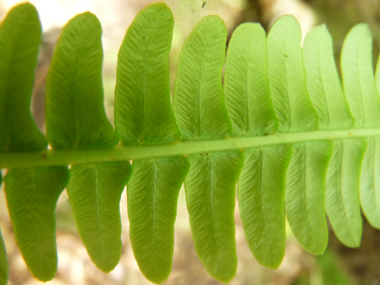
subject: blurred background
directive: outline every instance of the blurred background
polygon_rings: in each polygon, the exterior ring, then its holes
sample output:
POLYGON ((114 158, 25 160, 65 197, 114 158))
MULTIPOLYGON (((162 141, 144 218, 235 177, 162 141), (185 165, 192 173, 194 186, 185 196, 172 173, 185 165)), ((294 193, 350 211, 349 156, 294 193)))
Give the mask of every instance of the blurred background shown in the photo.
MULTIPOLYGON (((171 75, 171 84, 173 88, 176 71, 176 65, 181 47, 193 27, 201 17, 211 14, 218 14, 225 22, 230 36, 234 29, 240 24, 247 21, 260 22, 267 31, 276 18, 284 14, 292 14, 299 20, 304 37, 313 26, 325 22, 334 39, 334 51, 338 68, 340 52, 344 38, 351 27, 357 23, 366 22, 372 28, 374 39, 374 64, 377 59, 379 51, 380 29, 380 0, 166 0, 167 5, 172 9, 175 19, 175 25, 170 59, 171 75)), ((358 249, 349 249, 341 244, 330 229, 329 245, 324 255, 314 256, 304 251, 297 242, 288 227, 286 255, 282 264, 278 270, 267 269, 257 263, 251 253, 245 239, 236 203, 236 236, 239 265, 237 275, 230 283, 234 285, 247 284, 374 284, 380 284, 380 233, 369 226, 365 219, 362 246, 358 249)), ((104 64, 103 73, 106 112, 109 119, 113 124, 113 101, 116 78, 117 54, 127 28, 137 13, 153 0, 36 0, 30 2, 35 5, 39 12, 44 32, 32 101, 32 113, 40 129, 44 131, 44 114, 45 80, 55 45, 63 25, 76 14, 91 10, 100 19, 103 29, 104 64)), ((125 190, 120 205, 123 230, 123 253, 119 265, 108 275, 103 273, 92 264, 78 235, 72 215, 66 192, 62 193, 57 206, 57 239, 59 260, 58 275, 48 284, 151 284, 140 272, 133 256, 129 241, 125 190)), ((189 225, 183 188, 180 193, 177 218, 175 226, 175 249, 172 273, 165 284, 222 284, 207 274, 195 254, 189 225)), ((0 191, 0 224, 4 237, 10 265, 10 277, 9 284, 41 284, 29 272, 16 246, 5 200, 4 191, 0 191)), ((9 9, 21 1, 15 0, 0 0, 0 22, 4 17, 9 9)))

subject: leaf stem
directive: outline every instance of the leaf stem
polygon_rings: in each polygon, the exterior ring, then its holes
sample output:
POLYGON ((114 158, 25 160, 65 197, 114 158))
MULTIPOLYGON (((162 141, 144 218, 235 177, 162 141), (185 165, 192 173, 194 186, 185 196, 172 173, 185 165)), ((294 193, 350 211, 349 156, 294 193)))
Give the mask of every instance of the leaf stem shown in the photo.
POLYGON ((279 134, 274 134, 265 136, 247 137, 238 137, 207 141, 193 141, 179 142, 172 144, 148 146, 119 146, 107 149, 85 150, 48 150, 37 152, 0 153, 0 168, 15 168, 32 167, 81 164, 102 162, 109 161, 121 161, 159 157, 163 157, 213 152, 229 150, 252 148, 311 141, 343 139, 380 136, 380 129, 349 129, 347 130, 337 130, 279 134))

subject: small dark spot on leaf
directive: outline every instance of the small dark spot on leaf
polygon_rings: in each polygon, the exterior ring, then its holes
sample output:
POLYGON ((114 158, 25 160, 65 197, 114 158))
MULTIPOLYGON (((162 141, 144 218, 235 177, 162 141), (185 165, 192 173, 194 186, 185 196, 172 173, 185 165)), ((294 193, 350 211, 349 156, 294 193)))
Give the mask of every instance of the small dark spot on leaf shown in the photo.
POLYGON ((265 133, 265 136, 268 136, 269 134, 270 133, 265 133))
POLYGON ((206 1, 203 1, 202 6, 203 9, 207 3, 206 1))

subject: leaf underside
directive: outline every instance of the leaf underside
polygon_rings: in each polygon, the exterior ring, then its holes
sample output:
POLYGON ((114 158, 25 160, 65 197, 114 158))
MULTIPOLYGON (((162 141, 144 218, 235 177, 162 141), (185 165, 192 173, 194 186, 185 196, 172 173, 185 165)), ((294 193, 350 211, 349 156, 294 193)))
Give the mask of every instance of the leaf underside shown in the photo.
POLYGON ((169 64, 168 59, 172 38, 174 19, 170 9, 163 3, 159 3, 148 6, 138 14, 130 26, 125 36, 118 55, 117 80, 115 91, 115 123, 118 134, 123 145, 149 145, 170 143, 179 139, 180 134, 171 109, 169 82, 169 64))
POLYGON ((331 153, 332 147, 331 142, 309 142, 311 143, 293 144, 293 154, 287 172, 285 208, 287 219, 292 230, 296 238, 305 249, 314 254, 322 254, 327 246, 328 236, 328 232, 325 214, 325 188, 326 172, 331 153))
POLYGON ((133 164, 133 175, 128 184, 127 200, 128 202, 128 213, 130 224, 130 239, 135 258, 143 274, 151 281, 157 283, 162 283, 168 278, 171 271, 174 248, 174 226, 177 209, 177 202, 179 191, 188 171, 189 165, 187 161, 184 157, 172 157, 147 160, 136 160, 133 164))
POLYGON ((53 149, 87 149, 111 147, 118 144, 118 139, 111 125, 106 118, 103 104, 102 67, 103 52, 101 42, 101 28, 99 20, 91 13, 87 12, 79 15, 69 21, 63 29, 55 49, 47 78, 46 115, 47 137, 49 142, 53 149))
POLYGON ((363 139, 356 139, 354 140, 338 140, 333 142, 333 152, 329 164, 326 180, 326 212, 328 216, 335 233, 342 243, 351 247, 358 247, 360 243, 362 231, 362 219, 360 210, 359 193, 360 161, 361 163, 367 145, 363 139))
POLYGON ((56 228, 55 211, 56 203, 68 180, 68 172, 66 167, 50 167, 48 168, 39 168, 15 169, 9 170, 5 178, 5 189, 9 212, 13 227, 16 241, 26 263, 35 277, 43 281, 51 280, 55 276, 57 269, 57 256, 55 230, 56 228))
MULTIPOLYGON (((240 213, 247 242, 254 256, 264 267, 277 268, 284 258, 286 244, 285 218, 302 247, 313 254, 323 254, 328 242, 327 215, 337 237, 348 247, 360 246, 362 230, 361 208, 371 226, 380 229, 380 161, 379 157, 380 139, 374 136, 356 138, 351 135, 350 129, 367 130, 380 128, 380 67, 374 76, 372 64, 372 39, 367 25, 361 24, 354 26, 344 41, 341 59, 342 83, 335 65, 331 37, 325 25, 316 26, 307 36, 301 48, 301 31, 296 19, 289 15, 278 18, 267 35, 259 23, 244 23, 233 32, 226 52, 227 31, 224 22, 216 15, 202 18, 190 34, 181 51, 172 102, 170 96, 169 59, 174 23, 173 14, 164 3, 151 4, 139 13, 127 31, 119 52, 115 93, 115 131, 105 116, 103 101, 101 25, 96 16, 88 12, 76 16, 66 24, 56 46, 47 80, 46 117, 46 138, 37 128, 30 113, 30 103, 41 35, 41 27, 36 9, 26 2, 11 10, 0 26, 0 153, 39 152, 43 157, 49 142, 52 152, 71 151, 79 154, 87 150, 105 151, 114 148, 153 148, 167 146, 167 154, 129 162, 110 155, 106 160, 81 164, 35 167, 32 161, 25 161, 25 167, 9 169, 4 179, 7 202, 16 240, 28 267, 36 278, 46 282, 55 276, 57 268, 55 228, 55 207, 60 194, 66 186, 78 231, 92 261, 103 271, 109 272, 118 264, 121 254, 121 227, 119 207, 121 194, 126 184, 131 246, 140 270, 153 283, 162 283, 170 276, 174 246, 174 231, 178 194, 183 182, 195 250, 205 268, 214 278, 227 283, 236 275, 237 262, 234 218, 236 185, 240 213), (268 145, 254 148, 225 149, 221 151, 213 151, 218 144, 228 138, 245 139, 267 139, 268 145), (172 150, 179 140, 185 147, 198 143, 201 147, 182 156, 172 150), (303 140, 301 136, 330 130, 330 140, 303 140), (300 141, 289 143, 284 139, 273 143, 272 134, 293 134, 300 141), (347 137, 334 138, 334 131, 347 131, 347 137)), ((8 273, 5 248, 0 246, 0 284, 8 273)))
POLYGON ((367 149, 363 159, 360 180, 360 199, 363 211, 367 219, 373 227, 380 228, 380 191, 379 187, 380 167, 380 157, 379 153, 380 149, 380 142, 379 138, 369 138, 366 140, 367 144, 367 149))
POLYGON ((237 268, 237 261, 235 235, 234 213, 235 205, 235 186, 242 166, 243 156, 241 152, 236 151, 234 152, 227 152, 193 155, 189 157, 190 165, 190 170, 185 180, 186 200, 195 250, 202 263, 212 276, 221 281, 227 283, 235 276, 237 268))
POLYGON ((37 59, 39 48, 41 41, 41 27, 36 9, 30 4, 23 4, 17 6, 10 11, 0 26, 0 55, 1 55, 0 68, 0 152, 38 151, 46 148, 47 143, 45 138, 37 128, 30 113, 30 103, 34 79, 34 71, 37 64, 37 59))
POLYGON ((285 244, 286 240, 284 207, 285 189, 286 170, 290 160, 292 151, 290 146, 284 145, 282 146, 268 147, 257 149, 249 149, 244 152, 245 158, 245 162, 240 175, 238 183, 238 194, 239 208, 245 234, 249 247, 257 260, 262 264, 271 268, 277 268, 281 263, 285 253, 285 244), (272 179, 275 173, 277 179, 272 179))
MULTIPOLYGON (((30 104, 33 86, 34 76, 41 36, 41 26, 36 9, 29 2, 17 6, 11 10, 0 26, 0 52, 1 56, 0 71, 0 130, 1 134, 0 141, 0 152, 14 152, 37 151, 46 149, 47 143, 46 139, 38 129, 30 114, 30 104)), ((51 280, 55 276, 57 269, 57 258, 55 228, 55 206, 59 196, 67 184, 68 176, 67 167, 63 166, 45 168, 30 168, 10 169, 5 178, 5 189, 9 212, 14 231, 17 244, 28 267, 35 277, 43 281, 51 280)))
POLYGON ((3 238, 1 231, 0 232, 0 284, 7 284, 9 273, 9 268, 5 246, 3 238))
POLYGON ((114 269, 120 260, 122 247, 121 236, 121 227, 119 205, 122 192, 130 176, 130 164, 127 162, 106 162, 97 164, 75 165, 70 168, 70 181, 67 187, 70 203, 79 233, 86 248, 93 262, 102 270, 107 273, 114 269))

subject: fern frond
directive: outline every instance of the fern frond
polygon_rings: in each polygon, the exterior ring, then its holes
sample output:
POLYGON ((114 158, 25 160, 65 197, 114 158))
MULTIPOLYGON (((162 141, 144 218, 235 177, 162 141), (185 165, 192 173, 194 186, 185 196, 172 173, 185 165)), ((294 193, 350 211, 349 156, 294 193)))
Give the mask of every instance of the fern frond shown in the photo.
MULTIPOLYGON (((313 254, 323 254, 328 238, 326 213, 338 238, 349 247, 360 246, 362 230, 361 208, 373 227, 380 228, 379 148, 380 126, 380 61, 374 77, 370 33, 365 23, 355 26, 344 41, 342 60, 343 86, 334 63, 331 37, 324 24, 315 28, 306 36, 302 49, 300 28, 294 16, 283 16, 275 22, 267 37, 259 24, 247 23, 238 27, 232 36, 225 59, 227 34, 223 21, 217 16, 204 17, 195 26, 181 51, 172 104, 170 100, 168 60, 175 17, 163 2, 149 5, 137 15, 127 32, 119 52, 115 96, 115 131, 106 118, 103 104, 101 27, 97 17, 88 12, 74 17, 64 28, 56 47, 47 80, 46 118, 47 140, 32 120, 29 108, 41 32, 37 11, 27 2, 12 9, 0 26, 0 167, 8 169, 4 179, 8 207, 17 243, 28 266, 36 278, 45 281, 52 279, 57 271, 55 228, 55 206, 60 193, 66 186, 78 231, 92 261, 103 271, 109 272, 118 264, 121 254, 121 226, 119 208, 121 194, 126 184, 131 246, 141 271, 152 282, 163 283, 171 272, 174 243, 174 227, 179 189, 184 182, 191 229, 197 254, 210 275, 226 283, 236 275, 237 263, 234 217, 236 183, 243 227, 250 249, 258 261, 267 267, 278 268, 285 254, 285 217, 302 247, 313 254), (224 61, 226 65, 222 82, 224 61)), ((8 270, 5 248, 0 243, 0 283, 7 278, 8 270)))

